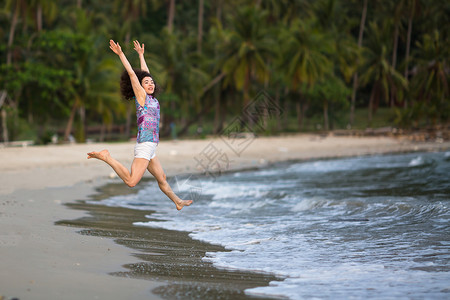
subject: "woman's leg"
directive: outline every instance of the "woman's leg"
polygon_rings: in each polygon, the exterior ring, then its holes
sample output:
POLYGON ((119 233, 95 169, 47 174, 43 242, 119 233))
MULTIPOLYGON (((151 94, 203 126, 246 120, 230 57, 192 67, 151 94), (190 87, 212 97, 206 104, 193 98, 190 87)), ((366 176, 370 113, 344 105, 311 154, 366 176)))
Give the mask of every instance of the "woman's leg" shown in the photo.
POLYGON ((140 158, 134 158, 131 168, 131 174, 127 168, 118 161, 116 159, 112 158, 108 150, 103 150, 99 152, 92 152, 88 153, 88 159, 92 158, 96 158, 105 162, 111 166, 117 174, 124 182, 126 184, 130 187, 134 187, 141 179, 146 170, 149 163, 148 159, 140 158))
POLYGON ((166 176, 163 170, 158 158, 154 157, 149 163, 147 168, 150 173, 155 177, 162 192, 165 194, 175 203, 177 210, 181 210, 184 206, 188 206, 194 201, 190 200, 183 200, 178 197, 172 190, 166 179, 166 176))

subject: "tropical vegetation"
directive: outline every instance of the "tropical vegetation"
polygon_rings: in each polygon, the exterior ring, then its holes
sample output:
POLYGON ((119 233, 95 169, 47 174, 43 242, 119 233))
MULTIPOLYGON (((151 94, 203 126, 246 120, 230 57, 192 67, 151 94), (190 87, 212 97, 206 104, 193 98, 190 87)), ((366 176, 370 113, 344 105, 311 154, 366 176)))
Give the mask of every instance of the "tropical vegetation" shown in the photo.
POLYGON ((61 141, 72 139, 79 141, 126 139, 134 136, 134 104, 121 99, 118 82, 123 67, 108 47, 109 38, 119 41, 133 65, 138 67, 138 57, 132 48, 132 41, 136 39, 145 44, 145 55, 151 71, 163 91, 159 98, 162 110, 161 137, 192 135, 219 134, 237 117, 248 124, 247 128, 262 134, 317 130, 348 129, 358 127, 373 127, 377 112, 385 115, 390 126, 413 128, 448 125, 450 113, 449 75, 450 71, 450 2, 438 0, 228 0, 195 1, 157 0, 94 1, 90 0, 2 0, 0 4, 0 141, 29 140, 45 144, 57 133, 61 141), (264 121, 264 126, 256 126, 245 112, 263 94, 268 105, 277 107, 279 113, 264 121), (363 125, 356 123, 355 113, 366 112, 363 125))

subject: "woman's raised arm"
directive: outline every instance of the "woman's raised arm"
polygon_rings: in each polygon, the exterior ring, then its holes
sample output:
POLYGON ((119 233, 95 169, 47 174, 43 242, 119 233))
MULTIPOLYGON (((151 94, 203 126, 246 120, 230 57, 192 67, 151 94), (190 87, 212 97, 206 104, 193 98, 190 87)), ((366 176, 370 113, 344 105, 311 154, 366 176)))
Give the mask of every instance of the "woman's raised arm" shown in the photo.
POLYGON ((133 89, 136 99, 142 107, 143 106, 145 105, 145 101, 146 93, 141 84, 133 69, 130 64, 122 50, 119 44, 120 43, 116 43, 112 40, 110 40, 110 48, 114 53, 118 55, 130 78, 133 89))
POLYGON ((139 54, 139 58, 141 67, 141 70, 145 71, 149 73, 150 73, 144 57, 144 49, 145 45, 143 43, 141 47, 140 43, 136 40, 134 42, 134 50, 139 54))

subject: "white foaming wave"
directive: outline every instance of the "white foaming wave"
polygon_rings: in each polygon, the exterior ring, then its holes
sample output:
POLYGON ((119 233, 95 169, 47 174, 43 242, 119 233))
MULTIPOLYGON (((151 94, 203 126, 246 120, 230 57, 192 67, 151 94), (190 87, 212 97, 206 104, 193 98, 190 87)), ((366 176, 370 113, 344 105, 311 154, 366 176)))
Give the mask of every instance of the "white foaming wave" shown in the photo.
MULTIPOLYGON (((262 199, 264 200, 258 199, 260 200, 250 201, 213 201, 208 204, 209 207, 214 208, 229 208, 238 211, 246 211, 252 209, 260 208, 263 207, 272 202, 274 202, 269 199, 262 199)), ((258 198, 260 197, 256 196, 254 196, 258 198)))
POLYGON ((450 158, 450 151, 444 153, 444 157, 448 158, 449 156, 450 158))
MULTIPOLYGON (((340 171, 371 169, 389 168, 403 167, 408 165, 408 161, 399 160, 397 155, 393 155, 389 156, 356 157, 341 159, 322 160, 307 162, 302 162, 294 164, 287 168, 285 172, 295 172, 318 173, 322 173, 340 171)), ((410 166, 417 166, 425 163, 424 159, 420 156, 409 161, 410 166)))
POLYGON ((423 165, 425 162, 423 158, 421 157, 423 156, 419 156, 413 159, 409 162, 408 166, 413 167, 423 165))
POLYGON ((307 198, 303 199, 294 205, 291 209, 291 211, 295 212, 306 211, 315 209, 325 207, 332 205, 333 201, 325 199, 319 198, 307 198))
MULTIPOLYGON (((424 271, 416 270, 403 270, 395 268, 389 268, 381 264, 372 264, 356 265, 347 263, 331 267, 325 266, 318 266, 310 268, 304 268, 299 271, 297 275, 288 277, 282 281, 274 281, 270 282, 269 286, 252 288, 244 291, 248 295, 260 296, 281 297, 295 300, 300 299, 315 299, 330 298, 330 294, 336 299, 350 299, 354 298, 359 299, 371 298, 376 299, 385 299, 404 298, 408 295, 413 295, 418 298, 440 298, 443 296, 442 292, 442 282, 435 282, 435 274, 424 271), (323 289, 324 285, 328 288, 323 289), (388 286, 385 282, 389 282, 388 286)), ((448 278, 450 273, 445 271, 441 278, 448 278)))
POLYGON ((223 246, 227 249, 243 251, 255 248, 260 250, 261 244, 274 243, 275 233, 276 230, 283 230, 284 226, 290 226, 284 222, 281 227, 277 224, 261 221, 258 223, 241 223, 239 218, 229 221, 211 218, 207 216, 201 219, 193 218, 188 221, 175 220, 160 222, 155 221, 143 222, 137 222, 133 225, 167 229, 170 230, 180 230, 180 223, 182 223, 182 231, 190 232, 189 236, 193 239, 209 243, 223 246))
POLYGON ((353 159, 329 160, 324 160, 309 162, 304 162, 295 164, 286 169, 289 172, 323 172, 340 171, 344 171, 356 168, 358 165, 358 159, 357 158, 353 159))
POLYGON ((277 235, 270 238, 260 238, 258 233, 258 239, 243 240, 236 238, 231 252, 208 252, 203 260, 213 263, 217 268, 268 273, 280 277, 280 281, 272 281, 268 287, 261 287, 245 290, 246 294, 253 295, 263 295, 273 297, 287 297, 291 299, 296 299, 329 297, 330 290, 340 294, 340 299, 346 298, 346 293, 352 296, 361 297, 361 286, 366 288, 362 290, 371 291, 375 289, 374 296, 385 290, 386 286, 386 281, 391 282, 396 286, 387 293, 397 292, 396 288, 410 289, 410 285, 404 283, 411 278, 420 282, 422 272, 416 272, 412 275, 410 270, 398 270, 394 268, 386 268, 383 264, 371 263, 334 263, 323 247, 313 247, 307 242, 308 238, 301 235, 295 237, 289 236, 281 237, 277 235), (327 291, 321 291, 320 287, 328 286, 327 291), (356 294, 352 294, 356 290, 356 294))
MULTIPOLYGON (((169 221, 150 221, 146 222, 134 222, 133 225, 145 227, 156 228, 161 228, 169 230, 188 232, 190 232, 203 229, 204 231, 208 226, 208 225, 189 222, 186 223, 181 226, 175 222, 169 221)), ((208 227, 211 229, 214 229, 214 227, 208 227)))
MULTIPOLYGON (((326 235, 320 236, 320 231, 309 235, 302 229, 311 227, 311 223, 326 224, 327 218, 323 219, 323 211, 341 216, 342 208, 347 213, 349 208, 363 214, 374 210, 384 214, 390 219, 399 215, 398 211, 407 213, 414 209, 404 204, 411 204, 409 200, 395 207, 396 198, 389 202, 389 198, 373 203, 366 198, 334 200, 321 198, 301 199, 291 193, 281 201, 288 212, 281 217, 262 219, 263 215, 250 214, 248 219, 237 218, 230 209, 216 209, 218 205, 235 205, 239 209, 247 209, 251 201, 241 203, 236 197, 236 190, 246 196, 245 188, 258 190, 263 193, 267 190, 257 184, 245 187, 243 182, 232 183, 233 187, 227 186, 228 182, 224 183, 216 181, 207 183, 203 191, 210 193, 210 187, 216 194, 228 189, 232 196, 225 200, 218 198, 202 201, 198 207, 193 206, 189 212, 183 215, 176 212, 161 215, 161 219, 172 219, 168 222, 149 222, 136 225, 188 231, 193 239, 221 245, 233 251, 208 253, 204 260, 212 263, 219 268, 244 270, 269 273, 288 278, 280 282, 275 280, 270 286, 246 290, 248 295, 262 295, 274 297, 288 297, 292 299, 317 298, 329 298, 331 294, 336 299, 357 298, 366 298, 366 291, 369 298, 392 298, 393 293, 410 292, 411 286, 408 282, 417 282, 416 289, 423 287, 421 274, 406 267, 404 275, 396 271, 403 268, 389 261, 386 266, 374 263, 380 260, 360 260, 355 264, 342 262, 337 255, 344 242, 333 236, 326 235), (307 218, 299 218, 297 212, 312 210, 314 212, 304 214, 307 218), (392 282, 395 287, 391 287, 387 282, 392 282), (209 205, 212 200, 215 204, 209 205)), ((410 156, 400 162, 405 168, 414 156, 410 156)), ((366 243, 356 241, 356 248, 365 249, 366 243)), ((439 280, 435 290, 442 289, 443 284, 439 280)))
MULTIPOLYGON (((263 265, 265 263, 254 260, 259 257, 249 255, 248 252, 241 250, 233 250, 233 248, 228 248, 232 251, 226 252, 209 252, 205 253, 206 256, 202 258, 202 261, 209 262, 213 264, 216 267, 220 269, 234 270, 245 271, 256 273, 260 273, 271 274, 276 276, 283 277, 287 275, 283 272, 278 270, 272 266, 263 265), (240 259, 232 260, 228 259, 231 257, 241 258, 240 259), (244 263, 245 259, 248 262, 244 263)), ((270 257, 266 257, 265 259, 270 259, 270 257)))
POLYGON ((264 238, 262 239, 254 239, 254 240, 238 242, 233 244, 234 246, 238 246, 245 245, 243 246, 250 245, 255 245, 260 244, 262 243, 270 240, 274 238, 264 238))
POLYGON ((262 170, 254 171, 252 174, 252 176, 258 177, 273 176, 279 176, 280 172, 280 170, 278 169, 266 169, 262 170))
POLYGON ((268 192, 269 187, 263 185, 259 185, 249 186, 241 183, 231 182, 223 183, 225 182, 215 183, 211 183, 211 182, 204 185, 203 191, 205 194, 212 195, 212 200, 217 200, 233 198, 231 199, 237 199, 245 197, 253 197, 257 198, 264 197, 268 192))

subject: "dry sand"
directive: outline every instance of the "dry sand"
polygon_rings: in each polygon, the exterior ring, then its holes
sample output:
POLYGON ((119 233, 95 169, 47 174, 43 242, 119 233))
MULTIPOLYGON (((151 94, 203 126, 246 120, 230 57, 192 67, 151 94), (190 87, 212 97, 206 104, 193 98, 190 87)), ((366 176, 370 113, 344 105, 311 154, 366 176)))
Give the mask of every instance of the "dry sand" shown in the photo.
MULTIPOLYGON (((47 146, 20 148, 0 148, 0 297, 26 299, 160 299, 150 291, 162 283, 111 276, 107 273, 120 271, 123 264, 136 262, 127 248, 116 244, 110 239, 77 234, 74 228, 53 225, 62 219, 74 219, 82 216, 82 212, 66 208, 63 204, 86 198, 90 194, 95 193, 95 188, 109 182, 120 182, 110 167, 99 161, 86 159, 86 153, 94 150, 109 149, 112 155, 127 166, 131 164, 134 143, 124 143, 47 146)), ((250 136, 235 140, 218 138, 203 140, 162 141, 158 147, 157 154, 169 177, 181 173, 204 173, 205 157, 217 157, 212 169, 223 171, 263 167, 279 161, 351 156, 417 151, 434 151, 450 149, 450 142, 413 143, 406 139, 383 137, 344 137, 305 135, 293 135, 281 137, 255 138, 250 136)))

